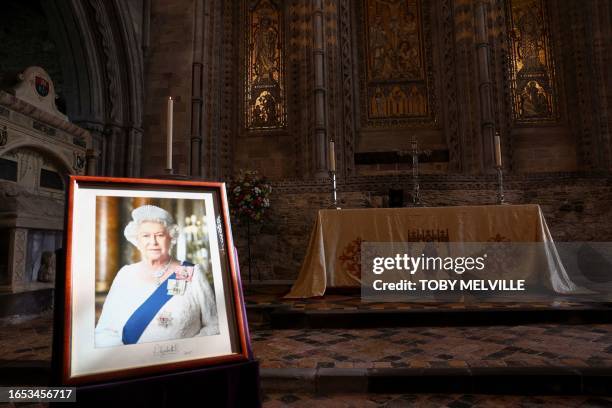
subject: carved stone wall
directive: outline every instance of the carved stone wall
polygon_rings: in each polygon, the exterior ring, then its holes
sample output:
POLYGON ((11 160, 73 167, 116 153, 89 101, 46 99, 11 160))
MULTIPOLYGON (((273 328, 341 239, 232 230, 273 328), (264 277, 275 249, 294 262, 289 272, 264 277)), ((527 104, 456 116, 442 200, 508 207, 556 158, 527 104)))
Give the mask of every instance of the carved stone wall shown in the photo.
POLYGON ((98 174, 112 176, 137 176, 141 174, 141 159, 144 94, 143 69, 143 40, 141 30, 142 14, 135 12, 143 4, 138 0, 115 0, 111 1, 93 0, 52 0, 40 2, 49 22, 51 39, 57 46, 63 78, 67 113, 71 121, 90 131, 94 140, 94 148, 100 155, 97 170, 98 174))
MULTIPOLYGON (((612 177, 572 173, 557 173, 556 174, 525 176, 511 176, 507 178, 506 198, 513 204, 529 203, 541 205, 554 239, 559 242, 572 241, 612 241, 612 210, 609 204, 612 199, 612 177)), ((271 200, 272 206, 269 218, 251 238, 252 279, 293 281, 297 276, 306 251, 311 231, 318 210, 328 206, 330 196, 326 183, 322 181, 298 182, 298 181, 274 183, 271 200)), ((424 177, 421 194, 424 204, 432 206, 473 205, 492 204, 495 200, 495 181, 493 176, 432 176, 424 177)), ((340 197, 343 208, 364 208, 367 202, 377 206, 385 205, 388 189, 399 182, 392 176, 373 177, 355 177, 340 186, 340 197)), ((241 263, 241 272, 246 280, 248 268, 246 241, 246 230, 239 225, 233 227, 241 263)), ((409 177, 401 177, 399 183, 410 187, 409 177)))
POLYGON ((379 160, 377 153, 394 153, 410 149, 412 139, 417 139, 421 146, 438 152, 422 169, 432 173, 447 173, 450 154, 447 138, 455 141, 458 134, 451 132, 447 135, 443 132, 444 114, 449 105, 443 102, 448 78, 455 74, 441 67, 441 59, 450 56, 454 47, 440 22, 446 5, 433 1, 387 2, 369 1, 350 2, 354 12, 353 22, 356 33, 352 40, 358 55, 354 63, 356 78, 359 82, 357 101, 359 120, 356 135, 356 149, 355 162, 357 175, 376 174, 406 170, 399 158, 379 160), (397 110, 398 102, 404 100, 407 111, 397 110), (403 45, 394 46, 396 42, 403 45))
MULTIPOLYGON (((268 129, 258 128, 248 128, 244 111, 238 112, 238 119, 232 122, 235 148, 232 168, 234 172, 240 169, 256 169, 271 178, 278 179, 282 178, 307 177, 314 171, 313 159, 315 151, 314 140, 314 100, 312 54, 312 2, 307 0, 293 0, 282 2, 273 2, 279 6, 278 12, 282 15, 284 30, 280 39, 281 43, 285 44, 283 63, 284 81, 286 101, 286 125, 268 129)), ((248 29, 249 11, 260 2, 252 1, 243 1, 238 8, 236 25, 248 29)), ((234 62, 234 66, 245 67, 249 44, 246 38, 241 36, 236 43, 241 46, 237 50, 239 63, 234 62)), ((235 71, 235 88, 242 101, 245 97, 243 89, 246 85, 247 73, 242 68, 235 71)))
POLYGON ((167 0, 151 2, 150 14, 151 24, 155 29, 151 30, 145 70, 147 97, 145 107, 145 132, 148 141, 143 147, 143 174, 148 175, 162 174, 166 164, 166 147, 167 99, 171 96, 174 101, 173 124, 173 166, 175 171, 181 174, 189 174, 191 102, 194 25, 194 13, 195 0, 186 0, 179 3, 167 0))
MULTIPOLYGON (((523 40, 513 34, 511 0, 419 0, 411 3, 419 16, 424 78, 427 87, 429 122, 409 117, 384 120, 370 118, 371 103, 365 81, 367 74, 369 25, 367 6, 386 10, 392 2, 327 0, 322 3, 325 41, 324 54, 325 136, 335 140, 338 175, 379 175, 410 171, 410 166, 399 152, 407 149, 413 136, 433 154, 422 158, 421 171, 428 174, 491 174, 493 165, 492 136, 495 131, 501 134, 503 159, 505 171, 519 173, 605 169, 610 167, 608 96, 609 80, 604 68, 607 56, 603 38, 609 31, 605 19, 597 13, 598 4, 586 6, 555 0, 543 0, 547 45, 554 71, 555 120, 533 118, 519 122, 514 114, 516 97, 513 86, 513 66, 510 62, 523 40)), ((257 169, 271 179, 321 177, 319 154, 327 149, 317 137, 316 70, 313 47, 316 8, 311 0, 272 2, 282 15, 284 30, 278 32, 278 42, 284 44, 282 63, 286 103, 286 126, 278 128, 250 128, 246 120, 245 88, 248 81, 247 60, 252 50, 244 33, 249 26, 249 14, 259 2, 245 0, 232 2, 204 2, 205 21, 199 34, 204 49, 202 91, 202 174, 227 177, 241 168, 257 169)), ((160 105, 148 116, 158 162, 162 159, 164 138, 155 136, 162 113, 160 105)), ((180 163, 189 156, 180 153, 188 144, 189 131, 177 122, 177 158, 180 163)), ((182 47, 175 47, 172 52, 189 54, 188 49, 196 44, 198 35, 183 32, 182 47)), ((168 55, 162 50, 151 53, 149 67, 159 52, 161 61, 168 55)), ((183 10, 191 10, 196 2, 181 0, 183 10)), ((191 84, 182 91, 187 98, 191 84)), ((173 24, 168 17, 161 24, 173 24)), ((168 14, 160 7, 160 15, 168 14)))
MULTIPOLYGON (((92 133, 100 158, 97 173, 105 175, 148 176, 162 173, 165 162, 165 98, 174 96, 174 162, 177 173, 225 181, 240 168, 256 169, 275 182, 270 217, 253 240, 253 276, 257 279, 296 279, 317 209, 329 206, 329 184, 325 177, 326 139, 334 138, 342 207, 385 206, 389 187, 410 188, 411 163, 398 152, 408 148, 413 137, 432 155, 422 157, 422 199, 426 205, 457 205, 493 203, 495 184, 492 175, 492 131, 500 131, 508 202, 541 204, 556 240, 612 240, 612 179, 612 139, 611 3, 607 0, 576 1, 556 0, 339 0, 128 0, 28 0, 24 6, 34 6, 36 19, 23 14, 14 21, 28 21, 29 36, 46 37, 44 42, 11 44, 11 37, 0 37, 9 52, 0 60, 0 70, 10 71, 26 60, 40 57, 63 93, 69 118, 92 133), (245 91, 248 79, 249 40, 243 35, 249 28, 249 8, 267 2, 278 9, 279 72, 283 73, 285 121, 283 126, 250 126, 246 118, 245 91), (412 84, 426 87, 427 115, 416 115, 412 105, 385 118, 372 111, 377 86, 408 95, 412 84), (533 43, 545 38, 547 79, 540 75, 533 96, 524 91, 529 82, 518 83, 533 43), (379 39, 392 61, 381 60, 384 74, 372 82, 367 70, 379 45, 373 38, 378 10, 384 21, 379 39), (513 13, 511 5, 542 5, 535 35, 527 17, 513 13), (397 15, 406 20, 407 37, 402 37, 391 9, 406 4, 420 24, 415 32, 406 10, 397 15), (405 57, 418 42, 420 77, 405 75, 411 69, 405 57), (538 86, 550 94, 551 116, 538 103, 538 86), (531 114, 516 116, 522 92, 531 114)), ((40 203, 28 195, 9 191, 3 184, 3 191, 31 213, 30 222, 40 225, 62 211, 59 203, 40 212, 40 203)), ((245 229, 235 225, 243 272, 247 272, 245 229)), ((0 129, 0 145, 12 142, 11 129, 0 129)), ((13 230, 24 241, 24 231, 13 230)))
MULTIPOLYGON (((610 177, 573 172, 578 169, 609 169, 609 93, 610 75, 602 73, 601 68, 611 49, 600 41, 603 36, 609 36, 609 18, 600 16, 596 10, 601 6, 548 2, 551 47, 556 59, 559 120, 554 124, 517 125, 513 118, 510 76, 507 2, 503 0, 484 1, 485 20, 488 43, 492 117, 496 128, 502 135, 504 168, 511 174, 507 178, 507 199, 513 203, 536 203, 542 206, 556 240, 611 240, 609 203, 612 196, 610 177), (592 128, 591 120, 596 122, 598 151, 587 141, 592 128), (593 29, 593 38, 577 19, 582 12, 593 29), (582 150, 601 157, 598 162, 588 157, 580 160, 582 150), (597 63, 592 68, 584 62, 593 58, 597 63)), ((434 79, 440 104, 438 128, 413 130, 426 147, 436 146, 433 141, 448 151, 448 165, 425 164, 423 171, 430 174, 441 172, 449 175, 424 176, 423 193, 425 205, 457 205, 493 203, 495 186, 493 178, 477 175, 488 172, 491 160, 482 131, 482 109, 477 56, 475 0, 422 2, 429 8, 432 24, 430 43, 434 44, 432 58, 436 73, 434 79), (436 140, 435 131, 445 136, 436 140)), ((359 3, 330 2, 328 9, 338 13, 338 46, 341 61, 328 64, 328 76, 342 79, 342 98, 333 109, 344 130, 343 148, 339 155, 341 166, 340 196, 344 199, 343 208, 363 207, 366 201, 385 206, 388 189, 399 184, 411 185, 405 175, 396 176, 398 171, 408 173, 411 167, 403 163, 355 164, 354 154, 364 149, 364 143, 387 150, 401 149, 411 132, 399 133, 391 126, 378 134, 369 133, 363 126, 364 108, 353 98, 360 98, 359 76, 364 64, 358 55, 359 43, 358 30, 365 30, 355 10, 359 3), (345 177, 357 174, 361 177, 345 177)), ((301 264, 316 211, 329 205, 328 183, 324 181, 293 181, 275 184, 270 218, 253 241, 253 275, 254 279, 294 280, 301 264)), ((238 225, 237 232, 240 254, 245 252, 244 231, 238 225)), ((289 109, 300 110, 290 101, 289 109)), ((243 257, 242 272, 247 267, 243 257)))
POLYGON ((26 67, 35 65, 44 67, 54 81, 56 91, 61 97, 63 103, 65 103, 63 88, 64 81, 59 59, 59 52, 56 45, 50 37, 50 29, 48 20, 39 2, 33 1, 24 1, 22 2, 6 2, 2 6, 2 22, 3 28, 0 32, 0 43, 2 47, 0 51, 0 83, 12 82, 14 74, 22 72, 26 67))
POLYGON ((353 40, 355 29, 355 25, 352 16, 353 14, 350 0, 339 0, 339 15, 338 46, 340 55, 339 84, 339 103, 336 107, 337 113, 341 119, 342 129, 342 141, 339 158, 340 168, 340 175, 346 176, 354 175, 356 170, 354 162, 355 146, 356 124, 359 119, 358 114, 355 110, 355 85, 356 59, 355 57, 356 47, 353 40))
POLYGON ((27 239, 27 229, 23 228, 14 228, 10 230, 10 236, 11 244, 9 250, 9 276, 12 276, 12 280, 9 284, 13 287, 23 285, 27 280, 25 267, 26 263, 27 239))
MULTIPOLYGON (((604 0, 570 2, 559 0, 413 0, 406 2, 375 0, 324 0, 321 7, 325 48, 323 57, 325 137, 336 139, 338 175, 373 175, 408 170, 396 151, 405 149, 410 138, 417 137, 421 146, 434 152, 421 169, 429 174, 479 174, 491 172, 491 128, 502 134, 504 166, 507 171, 526 172, 609 170, 612 164, 609 66, 610 4, 604 0), (365 84, 374 59, 406 81, 406 89, 399 87, 395 93, 409 94, 412 78, 401 73, 411 72, 402 53, 402 45, 406 54, 415 49, 427 89, 427 122, 409 113, 385 120, 372 116, 373 89, 365 84), (523 75, 510 63, 517 53, 529 53, 529 43, 543 38, 550 85, 541 78, 535 88, 550 86, 554 95, 554 118, 516 118, 517 94, 517 75, 523 75), (542 5, 538 34, 531 35, 529 19, 513 12, 513 5, 542 5), (387 46, 388 60, 376 57, 376 32, 387 46), (487 79, 482 78, 482 55, 486 57, 487 79), (404 4, 407 8, 394 17, 389 12, 404 4), (410 33, 412 15, 419 29, 410 33), (376 31, 377 18, 382 18, 382 31, 376 31), (476 38, 484 27, 486 41, 476 38), (408 37, 399 34, 403 26, 408 37), (411 45, 410 34, 418 41, 411 45)), ((65 97, 69 118, 92 132, 100 157, 98 172, 109 175, 136 175, 161 173, 164 159, 164 99, 171 93, 176 94, 174 160, 180 173, 218 177, 228 176, 240 168, 257 168, 273 179, 321 177, 322 140, 317 140, 315 89, 314 15, 319 11, 312 0, 269 1, 280 10, 278 41, 282 46, 279 70, 284 73, 286 124, 282 129, 246 129, 244 106, 246 40, 243 35, 248 23, 247 7, 262 3, 257 1, 147 0, 31 1, 27 2, 47 24, 49 45, 36 53, 44 58, 47 51, 60 55, 56 64, 47 64, 65 97), (144 130, 149 143, 141 143, 144 130), (141 150, 146 160, 141 166, 141 150)), ((379 78, 381 87, 389 85, 385 75, 379 78)), ((3 59, 2 67, 15 61, 3 59)))
POLYGON ((57 85, 60 107, 72 122, 90 131, 94 139, 94 148, 99 154, 98 174, 135 176, 140 174, 140 154, 142 131, 143 86, 142 33, 142 0, 115 0, 111 1, 93 0, 28 0, 3 5, 3 17, 7 22, 6 30, 2 30, 0 42, 7 46, 5 55, 1 55, 0 72, 2 88, 10 86, 15 74, 30 66, 40 66, 47 70, 57 85))
POLYGON ((282 3, 269 0, 245 1, 246 8, 245 15, 247 22, 247 30, 245 30, 245 64, 244 68, 245 80, 245 113, 246 127, 250 129, 273 129, 285 127, 286 122, 285 71, 285 25, 284 10, 282 3))
POLYGON ((223 50, 219 61, 219 93, 221 97, 219 104, 219 118, 217 136, 212 138, 213 143, 210 147, 210 162, 214 164, 211 174, 218 178, 227 177, 231 174, 232 162, 234 155, 233 144, 236 135, 244 128, 244 123, 239 119, 244 117, 243 112, 236 107, 242 106, 239 98, 244 76, 244 72, 237 63, 239 61, 240 49, 239 34, 242 32, 238 18, 237 2, 220 1, 222 16, 219 20, 216 28, 219 33, 219 47, 223 50))
POLYGON ((311 63, 313 42, 312 11, 311 2, 303 0, 294 0, 289 3, 287 13, 288 20, 287 29, 288 40, 287 61, 289 66, 287 70, 288 104, 288 131, 291 136, 289 140, 291 150, 288 157, 293 158, 295 167, 287 172, 288 177, 302 178, 307 177, 314 172, 313 164, 310 159, 313 155, 314 115, 314 92, 312 92, 312 85, 314 76, 312 62, 311 63))
POLYGON ((426 124, 431 121, 435 121, 436 109, 432 96, 433 90, 431 53, 431 21, 429 2, 423 7, 422 1, 388 2, 373 0, 366 0, 361 8, 357 8, 359 23, 364 29, 359 31, 360 59, 363 64, 360 71, 361 79, 361 100, 362 122, 364 127, 386 127, 391 128, 412 124, 426 124))
MULTIPOLYGON (((368 4, 394 7, 394 1, 378 0, 270 0, 282 15, 283 64, 286 117, 285 127, 248 127, 245 95, 248 78, 249 41, 244 34, 249 27, 249 7, 257 7, 258 1, 161 0, 152 3, 151 16, 158 32, 151 32, 146 64, 146 130, 150 142, 144 150, 145 174, 160 173, 164 160, 163 103, 170 91, 178 97, 175 112, 175 160, 181 173, 198 175, 188 163, 201 156, 202 176, 225 180, 242 168, 255 169, 275 182, 270 218, 254 240, 254 278, 294 280, 303 257, 315 212, 329 203, 329 186, 321 160, 327 148, 325 139, 335 139, 340 191, 346 208, 363 206, 366 199, 384 207, 389 187, 408 184, 411 165, 399 152, 408 148, 413 137, 432 154, 422 156, 423 198, 427 206, 493 203, 494 193, 492 135, 497 131, 501 134, 503 163, 508 182, 507 199, 513 203, 540 203, 543 207, 556 239, 608 239, 610 190, 612 106, 610 69, 610 4, 604 0, 585 2, 543 0, 546 35, 554 73, 555 118, 516 120, 512 65, 513 51, 511 0, 416 0, 409 3, 420 10, 423 80, 427 87, 428 115, 420 117, 371 118, 367 81, 367 35, 370 31, 366 10, 368 4), (318 33, 325 35, 322 44, 318 43, 318 33)), ((241 254, 245 252, 244 228, 234 225, 241 254)))
MULTIPOLYGON (((558 111, 551 117, 516 119, 512 102, 518 97, 513 91, 512 63, 517 48, 524 53, 531 37, 518 35, 512 20, 512 4, 521 4, 525 1, 493 0, 423 1, 423 25, 427 27, 427 10, 433 27, 430 33, 425 32, 425 41, 429 43, 434 57, 430 70, 435 72, 433 82, 440 90, 440 128, 443 139, 434 137, 433 132, 417 129, 398 132, 391 123, 377 134, 362 126, 356 138, 360 144, 357 152, 401 150, 406 140, 415 135, 425 148, 447 151, 435 165, 425 165, 423 171, 430 173, 444 172, 486 173, 492 170, 492 128, 502 134, 504 165, 507 171, 525 172, 570 171, 580 169, 609 169, 609 134, 608 95, 609 75, 602 74, 601 64, 610 48, 597 39, 608 34, 609 14, 600 13, 609 7, 590 3, 545 1, 536 3, 543 5, 542 24, 542 46, 546 48, 546 69, 550 70, 550 106, 558 111), (486 31, 486 42, 476 38, 481 29, 486 31), (484 100, 483 87, 487 87, 491 99, 484 100), (481 55, 485 55, 487 63, 483 65, 481 55), (482 79, 485 66, 487 78, 482 79)), ((379 161, 371 154, 359 168, 359 174, 381 174, 402 169, 401 159, 379 161)), ((362 13, 358 12, 354 22, 365 32, 369 29, 362 13)), ((530 31, 527 19, 518 14, 522 29, 530 31)), ((362 56, 358 65, 363 73, 368 59, 362 56)), ((362 94, 360 110, 362 125, 365 108, 362 94)), ((353 41, 363 50, 363 40, 357 36, 353 41)), ((359 11, 364 2, 353 2, 354 8, 359 11)), ((519 75, 526 75, 524 69, 519 75)), ((363 155, 356 155, 362 161, 363 155)))

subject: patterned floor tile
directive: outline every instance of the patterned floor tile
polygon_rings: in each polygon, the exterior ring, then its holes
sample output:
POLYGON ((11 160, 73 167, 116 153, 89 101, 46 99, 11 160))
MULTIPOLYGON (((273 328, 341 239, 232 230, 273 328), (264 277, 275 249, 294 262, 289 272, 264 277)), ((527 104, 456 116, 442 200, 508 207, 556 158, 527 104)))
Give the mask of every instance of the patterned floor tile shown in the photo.
POLYGON ((332 329, 318 330, 313 329, 256 331, 253 339, 254 353, 264 367, 279 366, 289 368, 298 366, 304 368, 316 368, 318 362, 324 362, 326 367, 347 368, 352 361, 354 368, 372 368, 405 366, 412 367, 514 367, 535 366, 612 367, 612 344, 611 340, 612 325, 592 325, 574 326, 548 325, 520 326, 520 330, 511 326, 377 329, 343 330, 332 329), (566 337, 565 330, 582 336, 566 337))
MULTIPOLYGON (((254 351, 263 368, 307 368, 326 367, 349 368, 399 367, 481 367, 538 366, 612 367, 612 324, 581 325, 539 324, 514 326, 387 328, 352 330, 327 329, 323 330, 306 329, 296 330, 251 330, 254 351)), ((4 351, 1 360, 51 360, 52 315, 48 313, 30 320, 0 321, 0 348, 4 351)), ((335 300, 348 298, 335 295, 335 300)))
POLYGON ((612 398, 580 396, 509 396, 499 395, 419 394, 415 395, 411 394, 340 394, 328 396, 318 396, 310 394, 279 394, 264 395, 263 408, 288 407, 296 408, 301 407, 318 407, 385 408, 402 408, 406 407, 435 408, 445 407, 452 408, 469 408, 476 407, 487 408, 510 407, 548 407, 561 408, 578 407, 582 408, 593 407, 612 407, 612 398))
POLYGON ((554 308, 559 309, 583 309, 592 305, 583 303, 567 301, 535 302, 523 303, 504 302, 452 303, 427 303, 371 302, 362 302, 358 289, 338 289, 348 294, 333 294, 334 289, 330 290, 325 296, 305 299, 285 299, 284 295, 289 292, 291 286, 285 285, 268 286, 264 285, 246 285, 245 290, 245 300, 248 308, 268 307, 272 306, 304 311, 337 311, 344 310, 348 311, 363 310, 401 310, 405 311, 416 310, 448 309, 453 310, 475 310, 536 309, 554 308))

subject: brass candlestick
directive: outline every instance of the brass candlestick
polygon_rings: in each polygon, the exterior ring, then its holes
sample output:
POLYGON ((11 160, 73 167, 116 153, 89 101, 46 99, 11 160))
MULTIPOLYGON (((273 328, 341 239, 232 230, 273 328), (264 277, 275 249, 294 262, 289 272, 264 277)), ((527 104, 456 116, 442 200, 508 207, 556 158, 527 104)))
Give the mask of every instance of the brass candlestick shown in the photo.
POLYGON ((411 147, 409 151, 398 151, 399 156, 411 155, 412 159, 412 179, 413 185, 411 201, 411 206, 422 206, 420 195, 419 163, 419 155, 424 154, 427 156, 431 155, 431 150, 419 150, 417 140, 413 138, 411 141, 411 147))
POLYGON ((501 148, 501 139, 500 132, 496 130, 494 137, 494 150, 495 168, 497 172, 497 188, 496 201, 497 205, 505 203, 504 195, 503 182, 502 157, 501 148))
POLYGON ((419 170, 418 168, 419 164, 419 152, 416 139, 412 143, 412 148, 410 153, 412 157, 412 175, 413 183, 412 206, 421 206, 420 197, 420 193, 419 170))
POLYGON ((332 188, 331 193, 332 191, 331 200, 332 202, 330 207, 333 208, 338 209, 342 209, 338 206, 337 191, 336 170, 330 170, 329 173, 329 177, 332 184, 332 188))
POLYGON ((496 202, 498 205, 505 204, 504 190, 503 185, 503 174, 502 167, 500 166, 495 166, 497 173, 497 185, 496 202))

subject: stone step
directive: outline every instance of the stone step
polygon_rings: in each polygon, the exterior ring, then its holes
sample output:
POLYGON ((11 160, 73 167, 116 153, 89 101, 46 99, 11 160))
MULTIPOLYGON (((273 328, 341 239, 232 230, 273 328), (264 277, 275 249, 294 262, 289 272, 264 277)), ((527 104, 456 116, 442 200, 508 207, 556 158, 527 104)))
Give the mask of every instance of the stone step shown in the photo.
POLYGON ((248 308, 249 322, 274 329, 325 328, 365 328, 388 327, 407 327, 476 326, 500 325, 509 326, 545 323, 570 324, 599 324, 612 323, 612 307, 608 304, 594 304, 590 306, 568 308, 531 308, 527 306, 512 308, 494 307, 487 309, 459 309, 376 310, 334 310, 316 311, 277 307, 261 308, 248 308))
POLYGON ((4 386, 17 385, 45 386, 49 385, 51 376, 51 362, 47 360, 32 360, 16 361, 0 360, 0 385, 4 386))
POLYGON ((0 293, 0 318, 4 318, 19 315, 32 315, 39 314, 52 308, 53 298, 54 292, 53 288, 45 288, 41 289, 14 293, 0 293))
POLYGON ((263 407, 313 407, 376 407, 380 408, 421 407, 444 407, 461 408, 484 407, 574 407, 612 407, 612 398, 602 396, 532 395, 502 395, 480 394, 464 394, 414 393, 410 394, 358 393, 323 395, 317 395, 313 393, 277 393, 264 393, 263 407))
MULTIPOLYGON (((375 393, 390 394, 429 393, 526 395, 612 395, 612 367, 511 367, 497 368, 487 367, 477 368, 379 368, 260 368, 261 386, 263 393, 309 393, 319 395, 375 393)), ((15 385, 44 386, 49 384, 50 372, 49 361, 11 362, 0 362, 0 384, 7 386, 15 385)))
POLYGON ((262 368, 260 372, 263 393, 310 393, 320 395, 327 395, 347 393, 386 393, 390 394, 423 393, 459 393, 482 394, 531 395, 612 395, 612 368, 556 367, 515 367, 495 368, 397 368, 368 369, 316 368, 262 368))

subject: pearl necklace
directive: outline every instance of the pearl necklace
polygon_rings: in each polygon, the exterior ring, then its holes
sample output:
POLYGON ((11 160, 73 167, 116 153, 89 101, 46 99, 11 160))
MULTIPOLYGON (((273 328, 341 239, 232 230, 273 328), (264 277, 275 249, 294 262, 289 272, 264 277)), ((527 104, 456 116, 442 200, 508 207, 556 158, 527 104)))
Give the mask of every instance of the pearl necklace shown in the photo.
POLYGON ((164 266, 164 267, 158 270, 151 272, 151 275, 156 279, 156 283, 158 287, 162 282, 161 281, 161 277, 168 271, 172 258, 170 257, 168 261, 164 266))

